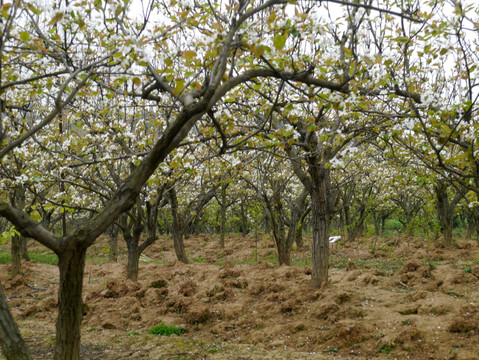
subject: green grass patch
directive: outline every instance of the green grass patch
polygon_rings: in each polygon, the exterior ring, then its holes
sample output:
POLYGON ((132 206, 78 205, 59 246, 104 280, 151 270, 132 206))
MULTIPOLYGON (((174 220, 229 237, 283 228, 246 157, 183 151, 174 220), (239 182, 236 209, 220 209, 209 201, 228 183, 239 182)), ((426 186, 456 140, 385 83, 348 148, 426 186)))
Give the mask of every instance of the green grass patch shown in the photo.
POLYGON ((187 331, 183 327, 179 326, 171 325, 165 325, 164 323, 160 323, 162 324, 155 326, 148 331, 149 334, 166 336, 170 336, 174 334, 178 335, 178 336, 182 334, 187 331))
POLYGON ((11 262, 11 254, 9 253, 0 253, 0 264, 7 264, 11 262))
POLYGON ((58 263, 58 258, 56 254, 52 253, 43 253, 29 252, 29 255, 32 261, 44 264, 57 265, 58 263))
POLYGON ((192 262, 199 263, 203 263, 206 259, 205 257, 199 256, 198 257, 192 258, 192 262))
MULTIPOLYGON (((29 251, 29 256, 31 260, 38 263, 54 265, 58 265, 58 259, 57 255, 52 252, 47 252, 29 251)), ((0 264, 6 264, 11 263, 12 260, 10 251, 7 247, 3 247, 0 252, 0 264)))
POLYGON ((216 353, 222 350, 223 350, 223 348, 219 346, 213 346, 209 348, 208 349, 207 351, 212 354, 216 353))
POLYGON ((311 266, 312 264, 312 260, 309 256, 305 258, 292 258, 292 263, 294 266, 303 267, 311 266))
POLYGON ((87 254, 86 258, 86 262, 93 264, 99 265, 100 264, 104 264, 109 262, 109 258, 105 256, 96 255, 92 256, 88 256, 87 254))

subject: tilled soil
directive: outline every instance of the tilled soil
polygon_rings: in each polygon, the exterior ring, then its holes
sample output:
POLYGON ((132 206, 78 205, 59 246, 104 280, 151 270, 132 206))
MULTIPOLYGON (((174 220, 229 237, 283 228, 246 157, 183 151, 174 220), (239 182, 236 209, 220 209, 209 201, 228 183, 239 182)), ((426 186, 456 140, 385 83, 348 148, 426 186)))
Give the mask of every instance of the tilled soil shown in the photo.
MULTIPOLYGON (((147 251, 141 262, 138 282, 125 281, 126 266, 123 253, 119 263, 87 264, 85 273, 82 354, 84 359, 437 359, 479 359, 479 250, 476 241, 458 240, 456 246, 447 249, 437 242, 431 244, 421 239, 391 238, 373 238, 350 244, 337 245, 331 256, 330 281, 328 286, 320 290, 310 288, 309 247, 293 251, 293 266, 279 267, 272 262, 276 254, 272 241, 265 236, 258 241, 250 237, 229 236, 225 249, 219 249, 217 240, 202 234, 185 241, 191 264, 176 263, 170 238, 161 238, 147 251), (183 335, 167 337, 148 334, 149 329, 161 323, 180 326, 187 330, 183 335)), ((51 359, 57 299, 58 271, 56 266, 23 261, 24 275, 11 280, 8 274, 9 265, 0 265, 0 277, 14 315, 35 359, 51 359)), ((89 251, 92 259, 105 255, 107 239, 100 239, 89 251)))

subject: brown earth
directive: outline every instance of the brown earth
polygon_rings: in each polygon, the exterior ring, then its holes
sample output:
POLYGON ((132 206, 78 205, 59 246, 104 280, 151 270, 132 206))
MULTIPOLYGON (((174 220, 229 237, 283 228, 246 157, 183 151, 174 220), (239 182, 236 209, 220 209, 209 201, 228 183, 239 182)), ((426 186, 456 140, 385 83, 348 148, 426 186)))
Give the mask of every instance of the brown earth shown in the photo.
MULTIPOLYGON (((176 263, 170 238, 161 238, 147 251, 141 264, 138 284, 124 280, 126 271, 124 248, 119 263, 87 264, 85 274, 84 298, 85 308, 82 343, 82 357, 86 359, 327 359, 335 358, 350 359, 479 359, 479 249, 476 242, 459 240, 454 248, 445 248, 439 242, 428 245, 422 239, 390 238, 369 238, 353 244, 337 245, 331 256, 330 283, 325 289, 315 290, 310 287, 309 246, 293 252, 293 266, 279 267, 272 262, 276 255, 272 240, 265 237, 256 242, 254 238, 229 236, 224 250, 218 249, 217 241, 206 234, 185 240, 191 264, 176 263), (182 326, 187 330, 184 335, 167 337, 148 334, 149 329, 161 323, 182 326)), ((13 313, 36 359, 51 359, 54 340, 58 271, 55 266, 31 262, 22 262, 25 275, 12 279, 8 276, 9 265, 0 265, 0 279, 4 287, 13 313)), ((107 240, 102 238, 88 251, 94 263, 106 257, 107 240)), ((41 249, 32 244, 31 249, 41 249)))

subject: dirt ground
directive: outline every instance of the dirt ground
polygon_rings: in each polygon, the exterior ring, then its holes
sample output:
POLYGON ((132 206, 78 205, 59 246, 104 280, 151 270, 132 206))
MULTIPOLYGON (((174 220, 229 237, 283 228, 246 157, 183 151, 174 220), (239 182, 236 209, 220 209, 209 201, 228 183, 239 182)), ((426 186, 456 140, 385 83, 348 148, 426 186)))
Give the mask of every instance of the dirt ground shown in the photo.
MULTIPOLYGON (((423 239, 389 238, 368 238, 352 244, 338 244, 331 255, 330 284, 320 291, 310 288, 310 244, 293 252, 293 266, 279 267, 273 263, 276 253, 272 241, 265 236, 257 242, 251 237, 231 236, 226 240, 226 249, 219 249, 217 239, 205 234, 185 240, 191 264, 176 263, 171 239, 163 237, 147 250, 141 262, 138 284, 125 280, 124 247, 119 263, 86 264, 84 295, 85 309, 82 340, 83 359, 402 359, 479 359, 479 249, 476 241, 457 240, 455 248, 444 248, 439 241, 429 244, 423 239), (185 327, 187 333, 169 337, 147 334, 148 329, 161 323, 185 327)), ((13 279, 8 275, 9 265, 0 265, 0 277, 14 315, 35 359, 51 359, 54 340, 58 278, 58 270, 55 266, 31 262, 23 262, 24 275, 13 279)), ((106 256, 107 240, 102 238, 89 251, 92 258, 106 256)))

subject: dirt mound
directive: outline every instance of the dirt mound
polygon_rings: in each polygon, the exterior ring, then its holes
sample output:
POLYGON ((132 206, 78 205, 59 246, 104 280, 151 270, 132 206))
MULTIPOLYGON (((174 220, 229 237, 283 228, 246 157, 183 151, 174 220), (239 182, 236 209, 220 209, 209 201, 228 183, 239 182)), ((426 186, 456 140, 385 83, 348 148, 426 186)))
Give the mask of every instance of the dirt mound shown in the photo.
MULTIPOLYGON (((476 242, 458 242, 458 248, 430 247, 419 239, 401 243, 400 238, 387 241, 375 239, 376 252, 372 251, 369 241, 336 247, 331 259, 330 285, 320 290, 310 288, 310 265, 307 261, 308 253, 303 249, 293 252, 297 266, 277 266, 269 260, 275 254, 270 239, 260 238, 255 252, 256 238, 227 237, 225 250, 219 250, 217 240, 207 235, 185 240, 192 264, 177 263, 170 239, 161 239, 145 252, 152 261, 140 264, 139 282, 125 281, 125 249, 120 247, 120 264, 86 264, 84 284, 83 343, 91 358, 114 359, 183 358, 237 359, 241 358, 316 359, 337 357, 358 359, 425 358, 479 359, 479 309, 477 305, 479 274, 479 266, 475 261, 479 252, 476 242), (161 323, 183 327, 187 333, 166 339, 146 333, 149 329, 161 323), (464 251, 470 252, 466 257, 462 257, 464 251)), ((30 344, 38 354, 48 354, 56 314, 57 302, 58 269, 53 266, 30 262, 24 264, 25 275, 10 279, 5 265, 1 265, 0 279, 5 287, 10 306, 30 344)), ((105 246, 105 240, 91 249, 99 253, 105 246)), ((38 355, 39 360, 52 357, 38 355)))

